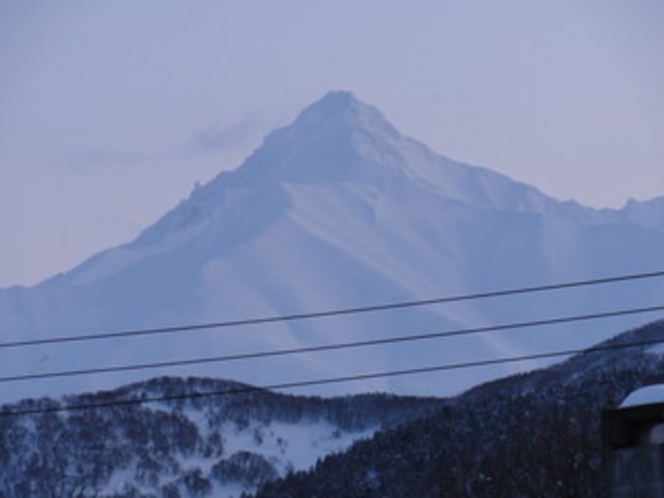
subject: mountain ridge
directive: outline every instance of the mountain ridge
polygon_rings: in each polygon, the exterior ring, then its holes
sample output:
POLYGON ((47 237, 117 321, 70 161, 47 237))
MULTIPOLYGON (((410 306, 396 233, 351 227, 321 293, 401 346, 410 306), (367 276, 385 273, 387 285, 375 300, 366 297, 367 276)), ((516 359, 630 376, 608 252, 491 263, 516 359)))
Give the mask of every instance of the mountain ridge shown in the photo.
POLYGON ((443 190, 449 198, 481 208, 554 214, 562 218, 574 217, 597 223, 633 221, 649 228, 664 229, 664 202, 655 199, 648 201, 630 201, 621 209, 598 209, 584 206, 575 201, 557 201, 536 188, 489 169, 457 162, 440 155, 419 142, 400 134, 378 109, 359 101, 351 92, 339 91, 330 93, 308 107, 289 125, 275 130, 266 137, 262 145, 236 170, 222 173, 205 185, 194 189, 191 196, 173 210, 185 209, 188 215, 193 217, 197 209, 208 204, 209 199, 219 195, 222 199, 214 199, 215 203, 222 201, 227 190, 246 188, 267 182, 282 183, 297 183, 342 182, 339 164, 357 164, 352 155, 369 155, 369 166, 375 174, 351 178, 373 182, 387 181, 388 173, 404 175, 433 185, 443 190), (337 148, 342 142, 343 156, 337 150, 332 155, 333 159, 320 165, 302 158, 302 149, 312 147, 309 142, 313 140, 317 155, 322 150, 326 152, 331 146, 316 147, 321 141, 330 142, 337 148), (432 160, 437 170, 412 168, 412 163, 422 163, 421 158, 432 160), (287 168, 275 169, 273 163, 281 163, 285 158, 288 167, 296 168, 294 172, 287 168), (410 157, 406 159, 398 148, 404 146, 410 157), (471 187, 478 198, 472 199, 468 191, 471 187), (381 150, 376 150, 376 143, 382 145, 381 150), (335 134, 344 136, 340 141, 335 134))

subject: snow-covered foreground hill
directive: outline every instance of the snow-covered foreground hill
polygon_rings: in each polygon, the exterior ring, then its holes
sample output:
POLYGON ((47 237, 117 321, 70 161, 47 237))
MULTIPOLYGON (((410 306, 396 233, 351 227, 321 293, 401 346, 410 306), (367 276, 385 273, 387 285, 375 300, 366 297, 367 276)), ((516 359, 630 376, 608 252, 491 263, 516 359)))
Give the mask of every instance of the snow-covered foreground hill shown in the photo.
POLYGON ((126 386, 116 390, 54 399, 27 400, 0 408, 0 497, 70 496, 91 497, 192 497, 209 496, 229 498, 253 491, 266 482, 312 467, 322 457, 345 450, 356 440, 369 437, 379 430, 407 422, 443 404, 440 400, 373 395, 327 399, 281 395, 222 380, 202 379, 155 378, 149 381, 126 386), (161 399, 151 403, 133 403, 142 399, 161 399))
MULTIPOLYGON (((559 202, 530 187, 484 168, 461 165, 400 134, 376 109, 343 92, 333 92, 304 111, 293 124, 273 132, 241 167, 193 190, 193 194, 129 244, 100 253, 73 270, 31 288, 11 288, 0 291, 0 324, 2 343, 298 314, 661 270, 664 251, 664 199, 629 203, 623 210, 595 210, 570 202, 559 202)), ((453 338, 238 361, 228 361, 178 368, 126 371, 121 374, 59 376, 53 379, 4 381, 8 377, 252 353, 419 334, 660 304, 664 289, 662 278, 635 282, 388 311, 218 329, 200 329, 112 339, 0 348, 0 395, 5 399, 106 388, 160 374, 214 376, 265 386, 300 381, 442 365, 553 350, 585 347, 653 316, 458 336, 453 338)), ((381 390, 404 393, 446 395, 533 363, 315 386, 308 390, 328 394, 381 390)))

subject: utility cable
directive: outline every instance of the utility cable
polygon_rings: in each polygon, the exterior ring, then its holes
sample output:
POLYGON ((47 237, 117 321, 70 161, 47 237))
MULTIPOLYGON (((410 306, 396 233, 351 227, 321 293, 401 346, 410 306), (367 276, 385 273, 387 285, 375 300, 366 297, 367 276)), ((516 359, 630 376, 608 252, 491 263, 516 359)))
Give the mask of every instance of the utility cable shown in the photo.
POLYGON ((5 376, 0 376, 0 383, 41 380, 54 378, 73 377, 153 369, 178 367, 246 360, 254 360, 266 358, 327 351, 367 347, 445 338, 449 337, 533 327, 592 320, 664 311, 664 305, 650 307, 553 318, 463 329, 414 335, 391 337, 350 342, 336 343, 305 347, 219 356, 129 365, 116 366, 5 376))
POLYGON ((653 339, 644 341, 621 343, 606 343, 602 345, 585 349, 571 349, 486 360, 482 360, 400 370, 396 370, 327 378, 280 383, 262 386, 253 386, 245 385, 220 391, 213 391, 186 393, 181 394, 111 400, 69 405, 60 405, 47 407, 0 411, 0 417, 22 416, 128 406, 141 405, 151 403, 168 402, 234 395, 248 394, 257 392, 272 391, 371 380, 382 378, 422 374, 463 369, 554 358, 579 354, 586 354, 639 347, 640 348, 664 343, 664 339, 653 339))
POLYGON ((188 331, 234 327, 321 318, 392 310, 464 301, 508 296, 606 284, 663 277, 664 271, 628 274, 617 276, 545 285, 525 287, 437 298, 338 309, 314 312, 243 319, 177 326, 81 335, 49 337, 38 339, 12 341, 0 343, 0 349, 35 346, 125 338, 177 333, 188 331))

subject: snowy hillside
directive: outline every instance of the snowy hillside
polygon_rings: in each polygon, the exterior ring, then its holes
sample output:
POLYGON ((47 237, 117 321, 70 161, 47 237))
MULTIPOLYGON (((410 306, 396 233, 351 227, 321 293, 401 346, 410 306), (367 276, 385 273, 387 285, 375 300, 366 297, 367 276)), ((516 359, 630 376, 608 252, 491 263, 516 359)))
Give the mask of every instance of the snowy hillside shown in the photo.
MULTIPOLYGON (((552 199, 536 189, 489 170, 457 163, 400 134, 376 109, 343 92, 333 92, 308 108, 290 125, 273 132, 242 166, 200 187, 133 242, 98 254, 78 267, 32 288, 11 288, 0 291, 0 324, 5 342, 297 314, 659 270, 664 249, 664 202, 631 203, 623 210, 596 210, 552 199)), ((424 333, 659 304, 664 282, 651 281, 507 298, 478 300, 404 310, 265 324, 247 327, 194 330, 139 337, 0 349, 0 376, 56 372, 259 352, 424 333)), ((432 366, 550 350, 587 346, 648 318, 631 318, 620 321, 508 331, 394 345, 218 363, 187 367, 92 376, 62 376, 50 380, 0 383, 3 399, 105 388, 159 374, 217 376, 260 385, 432 366)), ((310 389, 328 394, 384 390, 403 393, 445 395, 531 364, 329 385, 310 389)))
POLYGON ((556 498, 567 496, 590 498, 612 495, 606 488, 607 476, 603 467, 602 414, 621 405, 629 393, 645 385, 658 384, 664 380, 664 357, 661 352, 661 342, 664 338, 664 322, 660 321, 620 335, 592 351, 587 351, 552 367, 483 384, 457 397, 449 406, 397 429, 378 433, 371 440, 359 442, 342 455, 332 455, 319 462, 312 471, 291 475, 282 480, 268 484, 256 494, 256 498, 288 498, 296 496, 329 496, 351 498, 470 497, 521 497, 556 498), (654 340, 660 343, 653 349, 654 340))
POLYGON ((145 496, 184 497, 211 496, 222 498, 239 497, 243 492, 253 491, 263 483, 309 468, 321 457, 344 450, 357 440, 371 436, 375 431, 407 422, 442 404, 437 400, 364 395, 337 399, 285 396, 222 380, 158 378, 107 392, 93 393, 60 399, 26 400, 14 405, 3 405, 0 421, 0 497, 72 496, 91 497, 141 497, 145 496), (155 403, 139 404, 131 400, 161 398, 155 403), (6 412, 27 412, 31 414, 11 415, 6 412), (80 406, 107 405, 84 409, 80 406), (64 407, 80 407, 67 411, 64 407))

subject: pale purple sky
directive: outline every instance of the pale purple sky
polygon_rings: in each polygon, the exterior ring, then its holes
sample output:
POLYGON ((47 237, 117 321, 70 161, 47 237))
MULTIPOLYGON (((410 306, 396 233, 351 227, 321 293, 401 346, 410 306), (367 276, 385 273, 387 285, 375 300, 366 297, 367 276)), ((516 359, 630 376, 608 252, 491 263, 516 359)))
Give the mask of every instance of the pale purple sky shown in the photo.
POLYGON ((31 1, 0 0, 0 286, 30 285, 70 268, 96 251, 128 241, 189 193, 196 181, 206 181, 222 170, 237 167, 270 129, 289 123, 302 108, 332 89, 345 89, 378 108, 402 131, 454 159, 495 169, 560 199, 572 198, 591 206, 621 206, 628 198, 645 199, 664 194, 664 4, 661 0, 417 0, 241 1, 183 0, 111 1, 91 0, 31 1))

